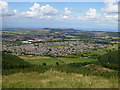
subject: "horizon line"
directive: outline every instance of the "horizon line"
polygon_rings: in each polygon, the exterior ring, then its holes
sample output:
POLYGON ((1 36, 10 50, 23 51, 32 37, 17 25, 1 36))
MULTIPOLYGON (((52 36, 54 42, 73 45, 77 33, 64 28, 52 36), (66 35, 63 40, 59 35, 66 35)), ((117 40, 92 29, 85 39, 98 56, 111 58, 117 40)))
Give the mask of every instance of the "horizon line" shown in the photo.
POLYGON ((82 29, 78 28, 58 28, 60 27, 56 28, 50 28, 44 27, 46 28, 0 28, 0 30, 9 29, 26 29, 24 30, 29 29, 29 30, 33 29, 37 29, 35 30, 40 29, 71 29, 76 30, 89 31, 104 31, 109 32, 107 31, 114 32, 120 32, 120 30, 116 30, 108 29, 92 29, 94 30, 90 29, 90 30, 86 28, 80 28, 82 29))

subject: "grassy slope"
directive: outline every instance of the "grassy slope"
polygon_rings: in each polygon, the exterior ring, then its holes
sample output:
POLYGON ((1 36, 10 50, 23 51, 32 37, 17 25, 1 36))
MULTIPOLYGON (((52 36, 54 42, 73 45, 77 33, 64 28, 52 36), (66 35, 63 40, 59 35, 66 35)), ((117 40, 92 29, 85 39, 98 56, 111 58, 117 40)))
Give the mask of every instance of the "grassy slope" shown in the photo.
POLYGON ((101 77, 91 76, 84 76, 81 74, 75 74, 71 73, 73 74, 62 72, 63 73, 56 71, 50 70, 42 74, 38 74, 37 72, 21 73, 17 73, 12 75, 7 76, 3 76, 3 88, 117 88, 117 80, 115 79, 106 79, 101 77))
MULTIPOLYGON (((41 74, 40 74, 36 72, 20 73, 16 73, 11 75, 3 76, 3 88, 66 88, 64 87, 69 88, 114 88, 116 87, 117 89, 117 85, 118 83, 116 78, 105 78, 101 76, 84 76, 81 74, 77 74, 72 72, 70 73, 66 73, 72 70, 77 72, 76 70, 80 71, 80 68, 73 65, 70 67, 72 68, 65 66, 66 68, 63 67, 63 68, 67 70, 65 70, 62 70, 65 72, 49 70, 41 74)), ((81 62, 88 62, 85 60, 92 61, 89 59, 71 58, 59 58, 57 59, 52 57, 38 56, 30 55, 26 55, 24 56, 20 56, 23 58, 27 61, 33 61, 30 63, 32 63, 36 60, 38 60, 38 62, 36 62, 36 65, 39 61, 43 60, 42 61, 48 60, 46 61, 50 63, 48 64, 53 64, 58 60, 63 61, 65 62, 63 63, 72 63, 73 61, 77 63, 80 61, 81 62), (53 61, 55 59, 55 62, 51 62, 51 58, 53 61)), ((108 75, 110 74, 105 74, 108 75)), ((61 69, 61 66, 60 67, 61 69)))

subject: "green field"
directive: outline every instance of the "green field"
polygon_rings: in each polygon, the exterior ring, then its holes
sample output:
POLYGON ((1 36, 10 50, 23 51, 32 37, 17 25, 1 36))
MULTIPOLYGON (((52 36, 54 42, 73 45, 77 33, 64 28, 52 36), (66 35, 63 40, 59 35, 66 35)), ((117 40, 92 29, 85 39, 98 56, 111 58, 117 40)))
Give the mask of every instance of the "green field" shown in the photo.
POLYGON ((88 62, 97 61, 97 59, 81 58, 69 58, 57 57, 59 58, 55 57, 57 58, 54 57, 42 56, 29 55, 25 55, 23 56, 19 56, 19 57, 32 64, 43 65, 41 64, 46 63, 48 65, 55 65, 57 61, 59 64, 66 64, 71 63, 75 63, 88 62))
MULTIPOLYGON (((32 64, 43 65, 41 64, 46 63, 48 65, 52 65, 56 64, 57 61, 58 63, 57 59, 53 57, 41 56, 27 55, 23 55, 25 56, 20 56, 20 58, 21 58, 28 62, 32 64)), ((59 61, 59 63, 60 63, 60 62, 59 61)))
POLYGON ((65 63, 65 64, 72 63, 77 63, 88 62, 97 61, 97 59, 93 59, 85 58, 58 58, 58 60, 59 60, 65 63))

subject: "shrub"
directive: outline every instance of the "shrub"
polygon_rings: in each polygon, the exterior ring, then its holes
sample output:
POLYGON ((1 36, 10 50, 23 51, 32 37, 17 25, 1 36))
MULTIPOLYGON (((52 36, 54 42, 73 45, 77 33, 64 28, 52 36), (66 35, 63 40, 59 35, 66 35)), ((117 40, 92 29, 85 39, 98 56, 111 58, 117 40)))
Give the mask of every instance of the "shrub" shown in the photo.
POLYGON ((41 64, 44 65, 48 65, 45 63, 41 64))
POLYGON ((57 63, 56 61, 56 65, 59 65, 58 61, 57 63))

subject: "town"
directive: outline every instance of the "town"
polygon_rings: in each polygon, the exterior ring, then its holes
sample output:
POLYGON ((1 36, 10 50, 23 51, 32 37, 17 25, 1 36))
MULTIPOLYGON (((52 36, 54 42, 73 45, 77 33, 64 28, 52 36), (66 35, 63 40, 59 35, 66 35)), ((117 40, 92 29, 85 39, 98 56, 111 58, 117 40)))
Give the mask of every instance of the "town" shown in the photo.
POLYGON ((11 30, 3 30, 3 37, 5 38, 2 38, 3 44, 3 51, 9 52, 13 54, 14 55, 32 55, 47 56, 51 56, 55 57, 71 55, 71 54, 80 53, 88 51, 98 51, 105 48, 110 47, 114 44, 112 43, 116 43, 118 42, 118 38, 114 36, 115 37, 110 36, 106 34, 106 35, 102 32, 96 32, 88 31, 90 32, 81 31, 70 29, 42 29, 40 30, 33 31, 31 30, 27 31, 11 30), (6 34, 10 33, 9 34, 9 35, 6 34), (40 33, 42 32, 43 34, 40 33), (81 37, 82 34, 82 39, 81 37))

